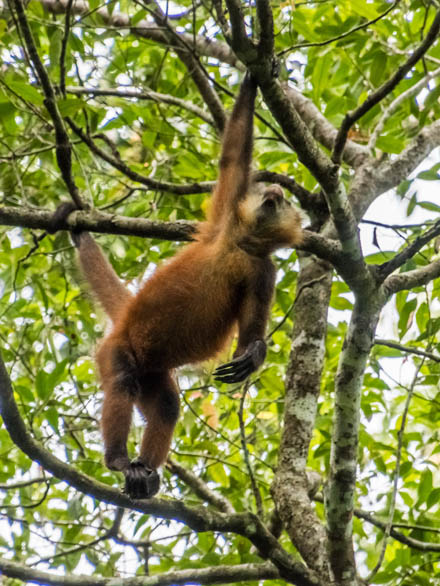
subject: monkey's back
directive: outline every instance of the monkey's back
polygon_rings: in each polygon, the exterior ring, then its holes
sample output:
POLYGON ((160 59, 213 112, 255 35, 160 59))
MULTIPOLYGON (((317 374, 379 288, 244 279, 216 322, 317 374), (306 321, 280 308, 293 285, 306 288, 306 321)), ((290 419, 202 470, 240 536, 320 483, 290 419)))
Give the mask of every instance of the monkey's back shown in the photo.
POLYGON ((244 276, 249 270, 249 262, 245 253, 233 248, 222 248, 215 242, 210 244, 196 242, 187 246, 169 262, 159 267, 129 304, 121 321, 123 325, 118 334, 128 342, 142 368, 146 370, 162 370, 207 359, 220 351, 228 340, 237 319, 245 283, 244 276))

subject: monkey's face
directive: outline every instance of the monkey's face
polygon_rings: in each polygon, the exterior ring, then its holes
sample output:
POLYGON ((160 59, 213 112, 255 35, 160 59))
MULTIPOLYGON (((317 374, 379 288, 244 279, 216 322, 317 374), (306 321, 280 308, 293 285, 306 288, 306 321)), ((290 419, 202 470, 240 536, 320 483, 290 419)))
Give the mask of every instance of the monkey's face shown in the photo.
POLYGON ((255 191, 244 200, 240 207, 240 216, 245 234, 244 239, 254 247, 258 254, 271 252, 280 247, 296 245, 302 241, 301 218, 299 211, 284 198, 283 191, 279 185, 274 184, 259 192, 255 191))

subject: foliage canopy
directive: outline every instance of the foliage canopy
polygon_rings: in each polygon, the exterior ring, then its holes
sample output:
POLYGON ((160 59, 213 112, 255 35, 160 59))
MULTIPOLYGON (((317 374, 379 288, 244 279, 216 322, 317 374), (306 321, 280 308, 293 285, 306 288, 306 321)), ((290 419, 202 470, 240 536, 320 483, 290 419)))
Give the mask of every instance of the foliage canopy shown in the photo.
MULTIPOLYGON (((440 15, 437 2, 415 0, 334 2, 209 0, 180 2, 71 0, 12 0, 0 5, 0 225, 0 346, 7 371, 0 369, 0 406, 5 426, 0 429, 0 570, 7 585, 31 582, 58 584, 59 573, 69 574, 72 584, 107 584, 110 577, 142 577, 136 584, 224 583, 319 584, 358 585, 362 583, 398 585, 438 585, 440 541, 439 474, 440 275, 438 201, 440 126, 440 15), (158 263, 166 261, 191 236, 194 224, 203 219, 217 170, 221 131, 245 70, 252 72, 260 87, 255 124, 255 180, 281 183, 304 211, 306 238, 300 252, 283 251, 277 255, 278 279, 271 320, 269 353, 263 369, 244 386, 214 385, 211 374, 216 362, 180 371, 183 407, 159 499, 133 503, 118 490, 121 478, 104 467, 99 430, 100 397, 92 352, 106 325, 81 283, 67 231, 48 236, 51 215, 59 202, 77 194, 89 209, 72 215, 71 223, 101 234, 97 238, 120 276, 134 291, 158 263)), ((142 429, 140 419, 131 437, 133 453, 142 429)))

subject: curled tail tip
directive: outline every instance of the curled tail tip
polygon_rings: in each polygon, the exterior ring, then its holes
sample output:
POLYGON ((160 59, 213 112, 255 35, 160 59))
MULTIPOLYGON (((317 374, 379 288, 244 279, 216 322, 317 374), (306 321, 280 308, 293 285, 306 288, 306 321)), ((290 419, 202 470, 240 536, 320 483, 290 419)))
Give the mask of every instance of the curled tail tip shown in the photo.
MULTIPOLYGON (((73 201, 68 201, 66 202, 62 202, 55 210, 50 221, 50 226, 46 229, 51 235, 60 230, 66 229, 66 221, 70 214, 79 209, 73 201)), ((74 246, 78 248, 80 245, 81 236, 85 233, 79 230, 70 229, 70 236, 74 246)))

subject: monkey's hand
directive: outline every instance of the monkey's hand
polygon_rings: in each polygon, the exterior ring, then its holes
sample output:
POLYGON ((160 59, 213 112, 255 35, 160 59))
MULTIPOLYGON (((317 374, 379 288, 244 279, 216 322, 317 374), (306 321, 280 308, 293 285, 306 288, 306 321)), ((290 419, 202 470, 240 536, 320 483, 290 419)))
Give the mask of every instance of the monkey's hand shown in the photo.
POLYGON ((253 372, 259 368, 264 361, 266 354, 266 343, 262 340, 258 340, 248 345, 244 353, 230 362, 220 366, 214 371, 214 378, 220 382, 231 383, 235 383, 243 381, 253 372))
POLYGON ((148 468, 148 467, 138 460, 133 460, 124 471, 125 479, 125 487, 124 492, 128 494, 133 499, 148 499, 153 497, 158 492, 160 485, 160 478, 156 470, 148 468))

